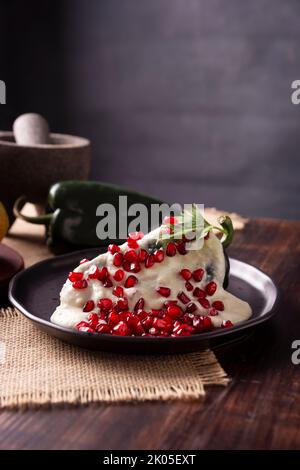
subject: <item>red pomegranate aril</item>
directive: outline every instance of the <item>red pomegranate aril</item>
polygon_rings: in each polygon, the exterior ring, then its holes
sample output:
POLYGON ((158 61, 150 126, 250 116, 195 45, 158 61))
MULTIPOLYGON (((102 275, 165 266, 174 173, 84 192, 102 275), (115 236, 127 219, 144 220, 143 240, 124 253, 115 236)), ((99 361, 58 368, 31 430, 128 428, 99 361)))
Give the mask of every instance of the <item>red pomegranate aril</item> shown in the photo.
POLYGON ((153 254, 148 254, 148 255, 145 262, 145 267, 147 268, 151 268, 155 263, 155 258, 153 254))
POLYGON ((188 304, 190 302, 190 298, 182 291, 177 295, 177 298, 184 304, 188 304))
POLYGON ((176 244, 177 250, 179 254, 183 255, 187 254, 186 246, 184 242, 180 241, 182 242, 180 242, 176 244))
POLYGON ((112 254, 114 254, 118 252, 120 252, 120 247, 118 245, 114 244, 110 244, 108 247, 108 251, 112 254))
POLYGON ((140 231, 135 231, 137 232, 133 232, 129 233, 129 238, 133 240, 139 240, 143 238, 144 237, 144 233, 140 231))
POLYGON ((99 317, 97 313, 90 313, 88 316, 88 321, 91 322, 98 323, 99 321, 99 317))
POLYGON ((127 310, 128 306, 128 300, 125 298, 121 298, 119 299, 118 299, 117 303, 117 307, 121 310, 127 310))
POLYGON ((140 320, 136 317, 133 317, 128 320, 128 325, 134 335, 139 336, 143 335, 145 332, 145 331, 140 320))
POLYGON ((85 321, 81 321, 75 325, 75 328, 79 330, 79 328, 84 327, 89 328, 89 323, 85 321))
POLYGON ((124 271, 122 269, 119 269, 114 273, 113 278, 114 280, 118 282, 122 281, 125 275, 124 271))
POLYGON ((97 278, 101 281, 104 282, 107 278, 109 275, 108 270, 105 266, 100 269, 102 270, 98 270, 97 278))
POLYGON ((150 315, 145 311, 143 309, 141 312, 140 310, 137 314, 137 318, 138 316, 139 320, 143 320, 150 315))
POLYGON ((145 303, 144 298, 140 298, 136 303, 134 307, 134 312, 138 312, 139 310, 143 310, 144 306, 145 303))
POLYGON ((83 279, 83 273, 81 272, 70 272, 68 276, 68 279, 73 283, 77 281, 79 281, 83 279))
POLYGON ((183 315, 183 311, 179 306, 175 305, 170 305, 167 309, 167 315, 173 319, 177 319, 181 317, 183 315))
POLYGON ((206 285, 205 290, 207 294, 207 295, 212 296, 216 292, 217 288, 217 284, 213 281, 210 282, 206 285))
POLYGON ((171 289, 167 287, 159 286, 156 290, 161 296, 165 297, 169 297, 171 292, 171 289))
POLYGON ((125 322, 127 324, 130 319, 134 318, 133 314, 129 311, 127 310, 125 311, 121 311, 123 312, 119 313, 119 318, 120 322, 121 320, 125 322))
POLYGON ((120 321, 120 322, 116 324, 113 328, 112 332, 114 335, 121 336, 126 336, 130 334, 130 331, 128 327, 124 321, 120 321))
POLYGON ((208 309, 210 308, 210 303, 207 298, 198 298, 199 303, 200 303, 203 308, 208 309))
POLYGON ((72 285, 74 289, 82 289, 87 288, 88 284, 86 280, 82 279, 84 280, 80 280, 73 282, 73 284, 72 285))
POLYGON ((89 302, 88 300, 83 308, 83 312, 90 312, 94 309, 95 305, 94 301, 93 300, 89 300, 89 302))
POLYGON ((216 310, 220 311, 224 311, 224 305, 222 301, 217 300, 212 303, 212 308, 213 306, 216 310))
POLYGON ((123 262, 123 254, 121 253, 117 253, 114 255, 113 262, 114 266, 119 267, 121 267, 123 262))
POLYGON ((146 317, 141 320, 143 327, 147 329, 147 330, 152 327, 153 321, 153 317, 152 317, 149 315, 146 316, 146 317))
POLYGON ((110 334, 111 332, 111 331, 110 327, 106 324, 98 324, 96 328, 97 333, 102 334, 110 334))
POLYGON ((191 279, 192 278, 192 274, 190 270, 185 268, 180 271, 180 273, 181 277, 185 280, 187 281, 191 279))
POLYGON ((164 259, 164 251, 161 249, 157 250, 154 254, 155 260, 157 263, 161 263, 164 259))
POLYGON ((165 301, 163 305, 165 306, 163 307, 167 307, 166 308, 173 305, 177 305, 178 303, 178 301, 176 300, 169 300, 165 301))
POLYGON ((152 307, 151 312, 151 314, 155 317, 159 317, 161 315, 162 311, 163 310, 157 309, 153 309, 152 307))
POLYGON ((113 284, 110 278, 108 278, 104 281, 103 286, 106 288, 110 288, 114 285, 113 284))
POLYGON ((213 307, 209 309, 209 315, 212 316, 216 316, 218 315, 218 311, 213 307))
POLYGON ((90 261, 89 259, 85 258, 84 258, 80 261, 79 265, 80 263, 80 265, 90 261))
POLYGON ((126 272, 130 272, 131 270, 131 262, 126 260, 123 260, 122 266, 123 268, 126 272))
POLYGON ((99 279, 99 270, 97 266, 95 265, 93 265, 88 271, 88 278, 91 279, 99 279))
POLYGON ((135 276, 132 275, 128 276, 128 277, 125 282, 125 288, 130 288, 135 286, 135 285, 138 281, 138 280, 135 276))
POLYGON ((136 261, 131 263, 130 264, 130 272, 138 273, 141 270, 140 265, 138 261, 136 261))
POLYGON ((107 298, 103 298, 99 300, 98 305, 98 306, 101 310, 106 311, 106 312, 111 310, 113 306, 113 303, 111 299, 107 298))
POLYGON ((119 322, 119 314, 115 311, 114 310, 110 312, 107 318, 107 320, 110 325, 114 325, 119 322))
POLYGON ((185 286, 186 290, 189 291, 189 292, 193 290, 193 285, 188 281, 186 281, 185 286))
POLYGON ((138 249, 139 247, 139 246, 136 240, 133 239, 129 237, 127 240, 128 247, 132 249, 138 249))
POLYGON ((166 250, 166 255, 170 257, 172 257, 176 255, 176 247, 175 243, 171 242, 169 243, 168 244, 166 250))
POLYGON ((200 282, 202 280, 204 273, 204 269, 200 268, 195 270, 194 270, 192 274, 193 278, 196 282, 200 282))
POLYGON ((233 325, 233 323, 229 320, 223 320, 222 325, 221 324, 222 328, 226 328, 234 326, 233 325))
POLYGON ((137 261, 138 257, 137 253, 133 250, 128 250, 128 251, 124 253, 123 258, 125 260, 131 262, 129 263, 137 261))
POLYGON ((123 287, 119 286, 115 286, 112 293, 117 297, 124 297, 124 291, 123 287))
POLYGON ((193 327, 185 323, 183 323, 173 328, 173 333, 177 334, 175 335, 178 336, 189 336, 193 333, 194 329, 193 327))
POLYGON ((206 292, 198 287, 196 287, 193 292, 193 296, 197 297, 198 298, 202 298, 202 299, 206 297, 206 292))
POLYGON ((196 311, 197 309, 197 307, 195 303, 193 302, 191 302, 187 304, 185 311, 188 313, 192 313, 196 311))
POLYGON ((202 332, 211 330, 213 327, 213 325, 210 318, 207 316, 195 316, 195 317, 193 320, 193 325, 197 333, 201 333, 202 332))
POLYGON ((138 258, 140 262, 144 262, 147 258, 148 256, 148 252, 144 249, 142 249, 139 251, 138 258))

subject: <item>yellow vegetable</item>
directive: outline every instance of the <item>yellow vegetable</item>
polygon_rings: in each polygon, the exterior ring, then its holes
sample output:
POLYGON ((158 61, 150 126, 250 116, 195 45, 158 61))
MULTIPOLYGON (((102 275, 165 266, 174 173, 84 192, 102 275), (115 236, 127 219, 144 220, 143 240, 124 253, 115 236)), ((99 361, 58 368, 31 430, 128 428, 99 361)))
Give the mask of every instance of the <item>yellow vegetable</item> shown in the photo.
POLYGON ((7 213, 2 203, 0 201, 0 241, 3 239, 7 232, 9 227, 9 221, 7 213))

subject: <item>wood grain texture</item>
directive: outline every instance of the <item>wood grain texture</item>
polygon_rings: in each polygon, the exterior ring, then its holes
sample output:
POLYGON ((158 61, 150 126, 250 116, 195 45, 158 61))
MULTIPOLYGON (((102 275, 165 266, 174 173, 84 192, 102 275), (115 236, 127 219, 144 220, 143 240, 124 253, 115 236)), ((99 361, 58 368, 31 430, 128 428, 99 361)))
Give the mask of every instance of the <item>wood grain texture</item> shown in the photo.
POLYGON ((299 318, 300 302, 300 222, 273 220, 252 220, 243 232, 237 233, 231 255, 255 265, 270 275, 281 289, 281 298, 277 315, 267 324, 254 330, 246 340, 234 346, 218 348, 216 352, 222 365, 232 377, 232 382, 226 389, 210 388, 204 401, 168 403, 155 403, 93 406, 76 408, 20 412, 0 412, 0 449, 212 449, 300 449, 300 384, 299 375, 300 367, 291 363, 291 342, 300 338, 300 322, 299 318))

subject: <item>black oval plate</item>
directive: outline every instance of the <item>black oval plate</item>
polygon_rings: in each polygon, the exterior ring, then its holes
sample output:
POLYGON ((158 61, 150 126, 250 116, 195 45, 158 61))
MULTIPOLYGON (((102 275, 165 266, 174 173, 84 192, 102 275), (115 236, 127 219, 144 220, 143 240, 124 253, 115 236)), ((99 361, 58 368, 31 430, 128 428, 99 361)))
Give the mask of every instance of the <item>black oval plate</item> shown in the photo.
POLYGON ((73 270, 82 258, 92 259, 104 250, 94 248, 53 258, 40 262, 16 275, 11 281, 9 291, 9 298, 12 304, 43 331, 64 341, 89 349, 128 353, 147 354, 192 352, 207 346, 207 341, 240 332, 263 322, 272 317, 278 295, 278 291, 272 280, 260 270, 246 263, 234 259, 230 259, 231 268, 230 273, 229 292, 246 301, 252 306, 253 314, 251 318, 231 328, 217 329, 206 333, 185 337, 174 338, 126 337, 88 333, 84 333, 58 326, 50 322, 50 317, 59 302, 59 293, 67 277, 68 272, 73 270))

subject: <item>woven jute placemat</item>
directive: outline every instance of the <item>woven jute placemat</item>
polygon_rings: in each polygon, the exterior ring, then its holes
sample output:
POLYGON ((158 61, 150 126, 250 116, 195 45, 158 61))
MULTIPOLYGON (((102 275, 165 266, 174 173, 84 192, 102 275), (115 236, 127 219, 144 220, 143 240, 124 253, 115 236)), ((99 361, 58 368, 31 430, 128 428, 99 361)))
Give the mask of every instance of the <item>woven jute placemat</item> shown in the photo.
POLYGON ((50 406, 67 403, 76 405, 94 402, 120 402, 154 400, 196 399, 205 395, 205 385, 226 385, 229 379, 211 350, 205 350, 192 354, 165 356, 139 356, 110 354, 85 350, 64 343, 40 331, 20 314, 17 310, 9 308, 0 310, 0 408, 14 409, 31 407, 50 406))

